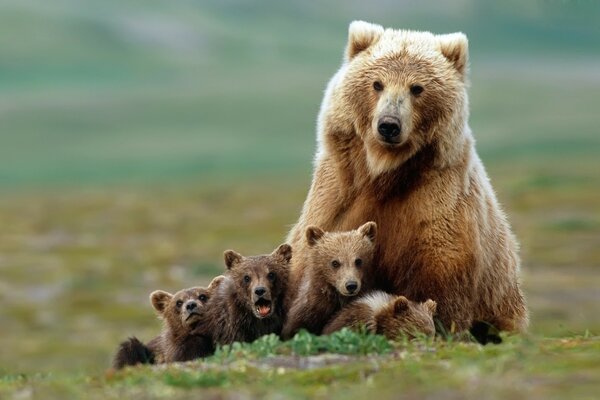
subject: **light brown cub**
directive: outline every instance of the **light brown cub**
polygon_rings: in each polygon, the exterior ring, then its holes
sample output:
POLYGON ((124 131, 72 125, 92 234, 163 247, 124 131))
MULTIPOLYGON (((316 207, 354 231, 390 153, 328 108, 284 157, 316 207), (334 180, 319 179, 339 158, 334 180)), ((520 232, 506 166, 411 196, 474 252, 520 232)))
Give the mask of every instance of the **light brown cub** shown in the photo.
POLYGON ((372 261, 375 247, 374 243, 377 232, 377 225, 373 222, 367 222, 356 230, 341 232, 326 232, 317 227, 311 226, 306 229, 306 239, 308 251, 308 256, 305 264, 293 272, 291 286, 294 290, 290 291, 287 304, 289 304, 288 313, 282 333, 284 339, 290 338, 301 329, 305 329, 312 333, 320 334, 322 329, 331 317, 355 296, 361 293, 365 286, 370 286, 369 278, 372 274, 372 261))
POLYGON ((347 305, 335 315, 323 330, 323 334, 330 334, 345 327, 356 330, 363 326, 371 333, 384 335, 390 340, 395 340, 404 337, 413 338, 421 335, 432 336, 436 333, 433 319, 436 309, 436 302, 430 299, 422 303, 414 302, 403 296, 392 295, 382 291, 374 291, 347 305))

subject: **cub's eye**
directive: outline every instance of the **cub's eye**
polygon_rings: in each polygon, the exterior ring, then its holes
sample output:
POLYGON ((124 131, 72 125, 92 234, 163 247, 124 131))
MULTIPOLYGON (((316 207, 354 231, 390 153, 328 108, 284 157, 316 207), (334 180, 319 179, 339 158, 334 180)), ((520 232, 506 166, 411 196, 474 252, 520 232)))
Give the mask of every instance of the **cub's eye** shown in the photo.
POLYGON ((250 276, 247 275, 243 277, 244 281, 244 282, 249 283, 251 279, 250 276))
POLYGON ((176 307, 179 308, 183 305, 183 301, 180 300, 176 302, 176 307))
POLYGON ((275 273, 271 272, 270 272, 267 274, 267 278, 272 281, 275 279, 275 273))
POLYGON ((412 95, 417 96, 421 94, 424 90, 424 88, 420 85, 412 85, 410 89, 412 95))
POLYGON ((384 88, 383 84, 379 81, 375 81, 373 84, 373 87, 375 91, 379 92, 383 90, 384 88))
POLYGON ((362 259, 358 258, 355 261, 355 266, 357 267, 361 267, 363 263, 362 259))
POLYGON ((336 268, 340 267, 340 262, 338 260, 334 260, 331 262, 331 266, 334 268, 336 268))
POLYGON ((200 294, 199 296, 199 300, 203 302, 207 301, 208 298, 207 297, 205 294, 200 294))

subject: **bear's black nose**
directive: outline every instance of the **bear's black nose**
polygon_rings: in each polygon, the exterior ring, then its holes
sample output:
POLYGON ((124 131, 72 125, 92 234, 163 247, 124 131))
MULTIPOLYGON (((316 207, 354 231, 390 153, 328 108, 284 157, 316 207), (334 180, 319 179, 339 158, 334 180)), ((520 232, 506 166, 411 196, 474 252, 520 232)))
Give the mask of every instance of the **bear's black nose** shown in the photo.
POLYGON ((255 294, 259 296, 263 296, 265 294, 266 290, 264 287, 257 287, 254 292, 255 292, 255 294))
POLYGON ((188 311, 195 310, 193 309, 197 308, 197 304, 195 302, 191 302, 187 304, 186 303, 186 308, 188 311))
POLYGON ((395 118, 386 117, 381 119, 378 124, 378 133, 385 139, 383 140, 389 141, 399 135, 401 131, 400 121, 395 118))
POLYGON ((351 293, 355 292, 357 290, 358 286, 357 282, 355 281, 348 281, 345 286, 348 292, 351 293))

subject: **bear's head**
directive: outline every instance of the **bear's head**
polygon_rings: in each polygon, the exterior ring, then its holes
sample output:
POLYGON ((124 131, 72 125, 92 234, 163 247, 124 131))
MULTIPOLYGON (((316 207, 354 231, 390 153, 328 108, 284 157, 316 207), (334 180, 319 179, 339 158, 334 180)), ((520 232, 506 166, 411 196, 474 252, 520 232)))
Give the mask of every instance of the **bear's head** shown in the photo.
POLYGON ((231 279, 237 294, 237 301, 253 313, 256 318, 262 319, 272 317, 276 310, 282 306, 283 296, 287 288, 290 261, 292 256, 292 247, 287 244, 282 244, 270 254, 255 256, 244 256, 232 250, 228 250, 224 254, 225 262, 228 270, 228 274, 231 279))
POLYGON ((306 235, 311 265, 315 277, 318 281, 326 283, 336 289, 338 293, 344 296, 356 296, 360 292, 365 275, 370 270, 375 250, 375 240, 377 232, 377 226, 375 222, 367 222, 355 230, 340 232, 326 232, 315 226, 311 226, 306 229, 306 235))
POLYGON ((405 336, 411 338, 421 335, 432 336, 435 334, 435 327, 433 319, 437 306, 436 302, 430 299, 421 303, 411 301, 403 296, 397 296, 394 300, 389 303, 385 308, 378 312, 375 318, 377 329, 376 333, 384 335, 391 339, 396 339, 405 336))
MULTIPOLYGON (((468 44, 466 36, 461 33, 437 35, 427 32, 385 29, 381 26, 360 21, 353 21, 350 26, 344 64, 337 79, 335 114, 348 116, 334 119, 328 123, 346 125, 362 139, 370 173, 374 176, 398 167, 424 149, 430 149, 434 152, 443 153, 438 157, 441 163, 451 163, 459 160, 465 141, 470 134, 465 126, 468 116, 466 88, 466 79, 468 56, 468 44)), ((329 126, 328 130, 336 131, 337 126, 329 126)))
POLYGON ((218 276, 212 280, 207 288, 195 287, 181 290, 173 294, 165 291, 159 290, 152 292, 150 296, 150 300, 152 305, 159 315, 165 322, 172 331, 180 333, 188 332, 194 329, 201 316, 208 301, 214 292, 224 280, 225 276, 218 276))

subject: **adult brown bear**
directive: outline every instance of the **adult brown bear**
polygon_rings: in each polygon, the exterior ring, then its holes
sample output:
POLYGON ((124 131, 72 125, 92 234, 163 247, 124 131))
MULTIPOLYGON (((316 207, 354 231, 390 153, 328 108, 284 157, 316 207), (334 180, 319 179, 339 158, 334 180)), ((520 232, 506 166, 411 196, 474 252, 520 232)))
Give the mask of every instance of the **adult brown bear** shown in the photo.
POLYGON ((304 233, 307 226, 316 225, 330 231, 354 229, 367 221, 375 221, 379 228, 375 261, 376 287, 421 302, 431 298, 437 302, 437 316, 446 330, 462 331, 470 328, 475 321, 485 321, 502 330, 524 331, 528 324, 528 314, 519 284, 519 261, 516 241, 496 198, 475 148, 468 122, 468 103, 466 82, 468 43, 464 34, 434 35, 430 33, 387 29, 361 21, 351 23, 343 65, 328 84, 318 120, 318 147, 312 184, 301 215, 288 238, 295 251, 291 274, 297 273, 307 261, 304 233))

